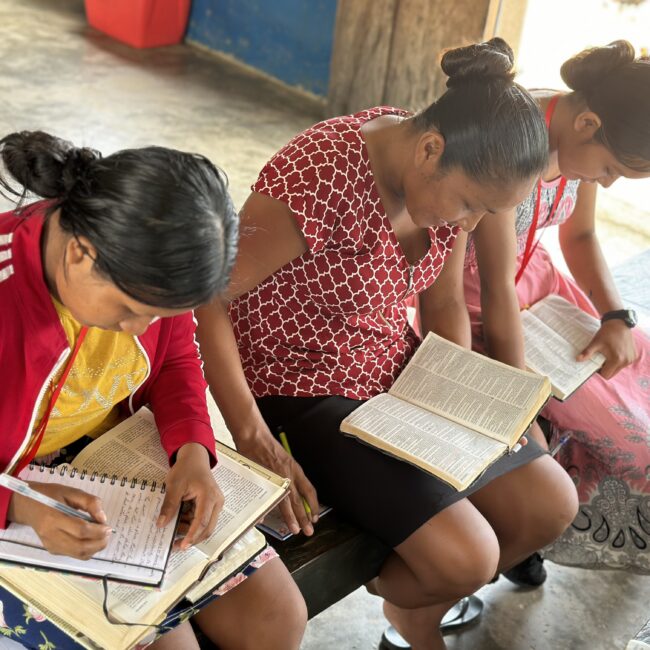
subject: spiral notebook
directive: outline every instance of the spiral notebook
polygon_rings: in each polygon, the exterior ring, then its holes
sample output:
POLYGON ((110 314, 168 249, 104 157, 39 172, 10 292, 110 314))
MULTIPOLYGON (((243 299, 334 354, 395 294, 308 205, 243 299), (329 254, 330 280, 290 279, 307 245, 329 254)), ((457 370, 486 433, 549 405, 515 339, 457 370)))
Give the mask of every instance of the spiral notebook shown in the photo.
POLYGON ((91 474, 66 465, 50 468, 31 465, 20 473, 21 480, 64 485, 76 488, 101 498, 108 524, 114 529, 105 548, 88 560, 81 560, 66 556, 50 554, 43 546, 36 532, 29 526, 13 523, 5 530, 0 530, 0 561, 100 577, 138 584, 157 586, 161 584, 173 542, 175 525, 171 523, 164 528, 156 528, 156 522, 165 494, 164 484, 117 477, 95 472, 91 474))

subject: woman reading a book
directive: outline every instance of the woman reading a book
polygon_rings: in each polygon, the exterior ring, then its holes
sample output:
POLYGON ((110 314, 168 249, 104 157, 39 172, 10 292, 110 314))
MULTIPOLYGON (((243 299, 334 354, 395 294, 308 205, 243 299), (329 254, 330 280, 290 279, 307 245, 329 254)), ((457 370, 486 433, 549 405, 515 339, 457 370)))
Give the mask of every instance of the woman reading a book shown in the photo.
POLYGON ((406 318, 405 298, 418 292, 423 299, 425 329, 434 328, 427 318, 433 306, 444 306, 446 337, 468 347, 469 328, 461 291, 466 231, 523 200, 547 162, 547 141, 542 117, 531 97, 512 81, 512 50, 499 38, 489 42, 446 52, 442 60, 449 91, 417 116, 396 108, 381 107, 327 120, 296 136, 265 165, 241 213, 240 251, 227 295, 230 305, 215 301, 197 311, 199 336, 209 384, 241 452, 293 479, 293 490, 282 511, 292 531, 312 534, 315 515, 308 516, 303 501, 317 514, 318 497, 338 513, 395 549, 369 588, 385 599, 385 613, 415 649, 445 648, 437 627, 454 602, 489 581, 499 569, 511 566, 563 532, 575 514, 575 491, 566 473, 533 443, 494 464, 472 489, 460 493, 433 476, 340 434, 340 421, 366 400, 388 390, 419 344, 406 318), (294 458, 290 458, 275 437, 285 432, 294 458))
MULTIPOLYGON (((646 335, 634 328, 634 314, 625 309, 615 287, 595 231, 596 185, 608 187, 620 177, 635 179, 650 177, 650 59, 635 58, 634 48, 624 40, 605 46, 584 51, 564 63, 560 73, 571 92, 540 90, 533 93, 549 124, 550 161, 537 187, 512 214, 480 223, 475 231, 467 254, 464 283, 475 347, 510 365, 525 368, 524 345, 520 311, 555 293, 601 321, 600 329, 577 359, 587 360, 598 352, 605 356, 604 366, 563 403, 552 399, 542 413, 552 426, 551 447, 564 440, 556 459, 569 471, 577 485, 581 508, 573 525, 547 553, 553 560, 572 565, 628 569, 645 573, 650 572, 650 512, 647 505, 650 488, 650 341, 646 335), (560 247, 573 278, 559 272, 539 239, 547 226, 559 224, 560 247)), ((546 576, 538 554, 507 575, 520 583, 541 584, 546 576)), ((540 428, 532 432, 539 444, 548 447, 540 428)))
MULTIPOLYGON (((0 215, 0 365, 7 374, 0 406, 3 441, 0 450, 3 471, 16 474, 32 460, 58 463, 117 423, 123 414, 149 403, 171 466, 166 480, 167 490, 157 525, 169 525, 182 502, 191 505, 181 550, 205 539, 213 531, 224 500, 210 470, 216 461, 214 439, 205 401, 205 385, 194 337, 192 309, 225 288, 236 253, 238 224, 222 174, 205 157, 157 147, 121 151, 104 158, 91 149, 80 149, 40 131, 9 134, 0 141, 2 159, 8 173, 1 181, 3 189, 23 198, 29 192, 46 199, 0 215)), ((285 567, 268 552, 254 561, 246 581, 236 576, 220 598, 209 597, 196 618, 203 631, 221 648, 297 648, 305 626, 304 603, 285 567)), ((15 521, 33 527, 48 551, 85 559, 105 547, 111 531, 98 499, 71 487, 33 483, 35 488, 75 508, 88 512, 97 523, 87 522, 0 488, 0 514, 3 526, 15 521)), ((46 632, 23 612, 23 605, 3 589, 0 594, 6 627, 21 629, 18 640, 31 649, 43 644, 43 634, 58 647, 78 647, 50 624, 46 632)), ((199 648, 191 627, 186 621, 154 642, 156 648, 199 648)))

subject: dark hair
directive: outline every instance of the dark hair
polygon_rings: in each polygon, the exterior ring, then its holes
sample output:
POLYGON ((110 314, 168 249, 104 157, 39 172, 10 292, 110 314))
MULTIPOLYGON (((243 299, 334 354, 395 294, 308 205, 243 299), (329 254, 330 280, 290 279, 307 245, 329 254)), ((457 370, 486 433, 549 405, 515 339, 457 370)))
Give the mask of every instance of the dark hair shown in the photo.
POLYGON ((548 137, 543 118, 537 104, 527 91, 513 81, 514 54, 508 44, 502 38, 494 38, 489 41, 447 51, 442 58, 441 67, 448 76, 447 90, 437 101, 414 117, 413 124, 422 132, 434 128, 445 137, 445 147, 440 163, 440 169, 459 167, 470 177, 478 181, 498 184, 511 181, 528 179, 541 173, 546 165, 548 156, 548 137))
POLYGON ((601 126, 594 136, 597 141, 606 146, 621 163, 635 170, 645 172, 650 171, 650 58, 636 58, 633 46, 625 40, 617 40, 607 46, 587 49, 568 60, 562 65, 560 73, 567 86, 574 91, 574 97, 583 101, 589 109, 598 115, 601 121, 601 126))
POLYGON ((0 184, 5 191, 24 199, 27 192, 53 201, 47 211, 48 216, 60 208, 60 226, 74 237, 85 236, 96 249, 95 268, 126 294, 148 305, 166 308, 191 308, 207 301, 227 285, 237 249, 238 218, 228 194, 226 177, 206 157, 160 147, 123 150, 104 158, 92 149, 80 148, 46 133, 36 131, 10 134, 0 140, 2 160, 10 176, 22 186, 22 191, 13 190, 6 178, 0 176, 0 184))

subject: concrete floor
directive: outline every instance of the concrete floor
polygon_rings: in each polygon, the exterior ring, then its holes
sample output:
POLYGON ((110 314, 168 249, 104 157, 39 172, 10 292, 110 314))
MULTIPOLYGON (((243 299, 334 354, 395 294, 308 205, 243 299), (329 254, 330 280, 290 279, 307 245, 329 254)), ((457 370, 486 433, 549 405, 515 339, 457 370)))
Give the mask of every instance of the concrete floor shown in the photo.
MULTIPOLYGON (((22 129, 43 129, 107 153, 120 148, 155 143, 204 153, 228 172, 234 201, 240 205, 265 160, 299 130, 320 119, 320 104, 291 92, 262 77, 194 48, 182 46, 153 51, 135 51, 86 28, 81 0, 0 0, 0 135, 22 129)), ((549 565, 549 578, 543 589, 523 593, 503 579, 481 591, 487 605, 481 624, 462 634, 448 637, 449 650, 620 650, 650 616, 650 578, 615 572, 592 572, 549 565)), ((385 625, 379 600, 359 590, 310 622, 303 646, 304 650, 375 649, 385 625)), ((626 239, 629 255, 648 245, 648 241, 626 239)))

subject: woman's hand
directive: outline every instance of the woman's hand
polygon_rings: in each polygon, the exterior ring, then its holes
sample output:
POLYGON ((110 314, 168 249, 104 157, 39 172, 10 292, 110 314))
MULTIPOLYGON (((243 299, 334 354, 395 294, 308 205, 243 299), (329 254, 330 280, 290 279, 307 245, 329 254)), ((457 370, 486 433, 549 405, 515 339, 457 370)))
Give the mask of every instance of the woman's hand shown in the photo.
POLYGON ((577 357, 578 362, 589 359, 597 352, 603 354, 606 360, 600 371, 603 378, 610 379, 621 370, 635 361, 637 357, 637 353, 632 332, 622 320, 615 319, 604 322, 587 347, 577 357))
POLYGON ((8 520, 33 527, 43 545, 50 553, 68 556, 83 560, 87 560, 107 546, 111 530, 106 524, 106 517, 99 498, 77 489, 61 485, 30 482, 31 487, 65 504, 88 513, 95 519, 97 523, 90 523, 83 520, 60 512, 19 494, 12 495, 9 507, 8 520))
POLYGON ((189 509, 185 514, 184 521, 189 524, 184 538, 174 544, 174 548, 184 550, 206 539, 213 531, 216 526, 217 520, 224 503, 224 497, 213 476, 211 471, 208 451, 200 443, 187 443, 178 450, 175 463, 168 473, 166 480, 166 494, 157 523, 158 527, 163 527, 173 520, 181 504, 191 502, 189 509))
POLYGON ((291 479, 291 484, 288 496, 279 505, 281 513, 287 525, 293 534, 297 534, 301 531, 309 537, 314 533, 313 525, 318 519, 319 504, 315 488, 307 478, 299 464, 286 452, 282 446, 272 435, 266 425, 260 425, 259 429, 254 436, 241 437, 237 438, 237 448, 240 453, 277 474, 291 479), (308 504, 312 513, 311 517, 307 514, 303 498, 308 504))

